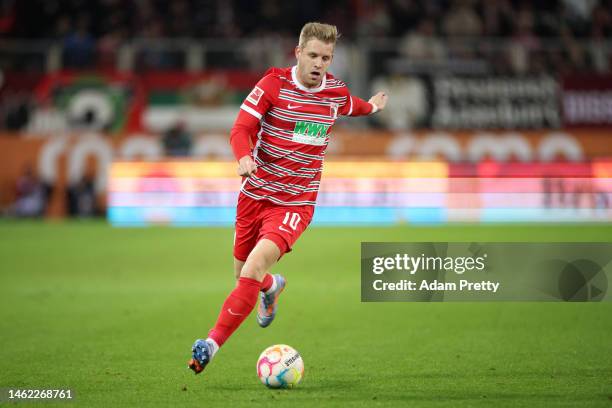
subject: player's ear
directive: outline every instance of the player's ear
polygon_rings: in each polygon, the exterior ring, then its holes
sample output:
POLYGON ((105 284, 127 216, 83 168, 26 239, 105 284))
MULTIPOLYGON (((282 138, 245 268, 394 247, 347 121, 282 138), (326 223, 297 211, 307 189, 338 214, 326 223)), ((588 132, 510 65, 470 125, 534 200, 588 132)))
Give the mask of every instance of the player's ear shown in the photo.
POLYGON ((301 52, 301 49, 299 45, 295 47, 295 55, 296 59, 299 59, 299 56, 301 52))

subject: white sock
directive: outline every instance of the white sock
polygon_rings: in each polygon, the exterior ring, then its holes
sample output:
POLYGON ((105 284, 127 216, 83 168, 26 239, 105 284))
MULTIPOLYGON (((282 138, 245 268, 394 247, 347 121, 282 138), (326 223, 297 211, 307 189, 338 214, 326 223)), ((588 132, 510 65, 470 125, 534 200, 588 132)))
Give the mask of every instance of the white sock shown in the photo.
POLYGON ((273 291, 275 291, 277 287, 277 282, 273 275, 272 277, 273 281, 272 284, 268 290, 263 293, 268 294, 275 292, 273 291))
POLYGON ((216 341, 209 337, 205 341, 209 343, 212 347, 212 353, 211 360, 220 348, 216 341))

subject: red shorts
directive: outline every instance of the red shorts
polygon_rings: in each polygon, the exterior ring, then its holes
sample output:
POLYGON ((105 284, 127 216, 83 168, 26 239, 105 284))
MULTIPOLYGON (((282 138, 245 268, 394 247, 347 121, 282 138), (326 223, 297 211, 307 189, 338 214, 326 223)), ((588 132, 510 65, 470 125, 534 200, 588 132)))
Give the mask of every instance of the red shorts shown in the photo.
POLYGON ((241 261, 245 261, 252 250, 260 239, 265 238, 273 241, 280 248, 281 256, 285 253, 290 252, 293 245, 311 222, 314 211, 314 206, 285 206, 277 205, 267 200, 254 200, 241 193, 238 199, 234 245, 234 257, 241 261))

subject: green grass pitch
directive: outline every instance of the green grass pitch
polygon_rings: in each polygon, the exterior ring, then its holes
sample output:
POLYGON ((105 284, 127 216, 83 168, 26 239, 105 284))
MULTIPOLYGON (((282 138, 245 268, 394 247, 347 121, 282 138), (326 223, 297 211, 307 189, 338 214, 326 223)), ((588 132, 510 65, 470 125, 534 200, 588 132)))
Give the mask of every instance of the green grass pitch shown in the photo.
POLYGON ((84 223, 0 222, 0 387, 39 388, 71 387, 77 396, 74 402, 43 405, 96 407, 137 406, 249 407, 256 406, 413 406, 417 407, 496 406, 612 406, 612 303, 360 303, 360 241, 611 241, 611 226, 467 226, 368 228, 310 228, 274 271, 285 274, 289 283, 281 299, 277 320, 265 330, 258 327, 252 314, 233 336, 202 375, 196 376, 185 367, 193 339, 206 335, 224 299, 234 285, 231 256, 233 232, 230 228, 172 228, 114 229, 101 222, 84 223), (255 359, 265 347, 278 343, 290 344, 302 353, 306 367, 304 380, 295 390, 268 390, 256 379, 255 359))

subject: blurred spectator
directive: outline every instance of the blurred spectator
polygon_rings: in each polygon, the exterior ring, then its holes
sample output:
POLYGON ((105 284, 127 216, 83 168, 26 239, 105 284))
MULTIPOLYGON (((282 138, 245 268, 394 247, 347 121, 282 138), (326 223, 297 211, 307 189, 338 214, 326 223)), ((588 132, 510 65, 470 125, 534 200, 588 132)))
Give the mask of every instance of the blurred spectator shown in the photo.
POLYGON ((435 36, 435 26, 432 20, 426 19, 420 22, 416 30, 407 34, 401 41, 399 47, 400 54, 410 59, 429 61, 439 61, 445 58, 445 50, 443 44, 438 37, 435 36))
MULTIPOLYGON (((346 78, 346 80, 350 80, 352 71, 351 66, 351 56, 349 50, 346 45, 341 42, 335 46, 334 52, 333 63, 329 71, 337 78, 346 78)), ((295 64, 295 57, 293 57, 286 65, 291 65, 295 64)))
POLYGON ((566 9, 571 20, 576 23, 585 23, 590 17, 591 13, 593 9, 597 4, 599 0, 561 0, 566 9))
POLYGON ((17 16, 16 17, 15 0, 4 0, 0 2, 0 35, 4 36, 10 33, 14 30, 17 16))
POLYGON ((193 27, 193 20, 190 14, 188 2, 184 0, 174 0, 169 3, 169 14, 168 18, 169 22, 168 33, 169 37, 186 38, 191 36, 194 30, 193 27))
POLYGON ((165 70, 179 67, 177 59, 179 54, 166 47, 160 47, 160 40, 164 39, 166 35, 163 20, 159 17, 155 17, 150 20, 139 34, 141 39, 145 40, 139 58, 139 67, 143 69, 158 69, 165 70))
POLYGON ((449 37, 466 36, 476 36, 481 34, 483 30, 482 23, 479 16, 478 16, 473 8, 472 1, 468 0, 454 0, 450 10, 444 19, 442 24, 444 33, 449 37))
POLYGON ((97 59, 96 64, 98 68, 105 69, 111 69, 117 67, 118 53, 123 43, 127 40, 129 31, 125 24, 126 18, 124 13, 113 8, 118 0, 106 0, 103 9, 104 13, 104 17, 100 23, 101 34, 97 43, 97 59))
POLYGON ((423 17, 423 9, 419 1, 415 0, 392 0, 390 7, 390 16, 392 23, 393 21, 391 34, 395 37, 398 37, 405 33, 414 29, 423 17))
POLYGON ((52 37, 56 39, 63 40, 69 36, 72 31, 72 27, 70 17, 67 15, 63 15, 57 20, 53 30, 52 37))
POLYGON ((95 43, 93 38, 89 32, 89 19, 88 15, 81 15, 78 20, 76 25, 76 29, 70 33, 65 37, 63 45, 64 49, 64 65, 69 68, 88 68, 92 66, 94 61, 94 57, 95 43))
POLYGON ((169 157, 174 157, 189 156, 192 148, 192 139, 191 134, 187 131, 185 123, 183 121, 179 121, 174 126, 167 130, 163 136, 163 143, 165 151, 165 155, 169 157))
POLYGON ((131 15, 129 24, 131 25, 132 31, 135 37, 141 37, 153 20, 159 20, 158 11, 152 1, 153 0, 135 0, 134 3, 133 13, 131 15))
POLYGON ((117 65, 117 55, 122 44, 126 40, 125 31, 119 28, 109 32, 100 38, 97 44, 97 68, 104 69, 114 69, 117 65))
POLYGON ((35 97, 31 90, 35 88, 41 79, 42 75, 28 72, 5 72, 0 69, 0 128, 13 132, 17 132, 26 128, 30 121, 35 111, 35 97))
POLYGON ((15 188, 15 202, 8 214, 18 217, 38 217, 43 216, 46 208, 47 198, 46 188, 36 175, 31 167, 27 167, 21 176, 17 180, 15 188))
MULTIPOLYGON (((565 64, 567 68, 568 73, 572 71, 576 70, 580 71, 585 69, 586 64, 584 50, 576 40, 569 29, 565 25, 561 29, 561 39, 565 49, 567 53, 567 61, 570 64, 565 64)), ((566 72, 561 71, 562 74, 566 72)))
POLYGON ((376 115, 375 119, 382 123, 385 127, 391 130, 408 130, 422 123, 427 112, 427 97, 425 85, 421 79, 417 77, 408 77, 397 75, 387 77, 382 77, 375 79, 372 83, 372 92, 376 92, 380 90, 388 90, 392 91, 392 101, 385 110, 376 115))
MULTIPOLYGON (((602 33, 601 34, 609 39, 612 35, 612 10, 608 7, 603 6, 605 5, 599 5, 594 8, 592 15, 592 29, 602 33)), ((609 5, 612 5, 611 1, 609 5)))
POLYGON ((509 0, 498 0, 496 1, 484 1, 482 6, 483 20, 484 18, 483 29, 483 34, 490 37, 506 37, 512 34, 512 29, 514 21, 514 12, 511 4, 509 0))
POLYGON ((612 14, 608 9, 600 5, 593 10, 592 17, 592 22, 590 34, 590 42, 587 51, 593 70, 599 73, 604 73, 610 71, 610 58, 612 54, 608 48, 607 44, 612 36, 612 14))
POLYGON ((391 32, 391 21, 387 4, 386 2, 372 0, 359 2, 356 24, 356 34, 361 37, 385 37, 391 32))
POLYGON ((539 40, 533 31, 534 25, 534 15, 531 9, 526 7, 521 10, 517 16, 517 23, 512 40, 512 44, 509 50, 511 63, 513 68, 516 73, 523 74, 529 71, 530 54, 537 51, 539 47, 539 40))
POLYGON ((79 182, 72 186, 69 186, 67 190, 67 212, 72 217, 92 217, 98 215, 99 211, 97 205, 97 199, 94 185, 94 178, 92 174, 88 172, 79 182))
POLYGON ((11 131, 18 131, 23 129, 29 122, 33 106, 31 99, 28 95, 20 95, 18 94, 5 98, 1 111, 4 117, 3 124, 5 129, 11 131))

